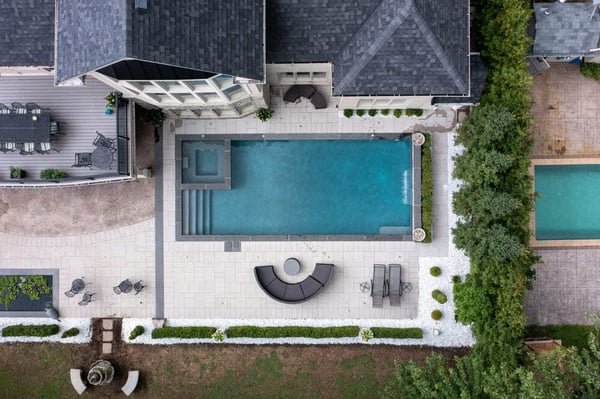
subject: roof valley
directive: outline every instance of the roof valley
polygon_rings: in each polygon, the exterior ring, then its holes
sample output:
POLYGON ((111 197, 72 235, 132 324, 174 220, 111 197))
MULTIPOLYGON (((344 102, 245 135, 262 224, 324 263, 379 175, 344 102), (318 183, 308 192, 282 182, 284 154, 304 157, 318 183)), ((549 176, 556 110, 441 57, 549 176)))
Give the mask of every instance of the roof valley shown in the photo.
POLYGON ((465 81, 461 79, 460 75, 453 64, 448 57, 445 51, 440 43, 429 27, 429 26, 415 6, 412 16, 415 22, 436 56, 443 66, 460 92, 463 93, 467 92, 467 86, 465 81))

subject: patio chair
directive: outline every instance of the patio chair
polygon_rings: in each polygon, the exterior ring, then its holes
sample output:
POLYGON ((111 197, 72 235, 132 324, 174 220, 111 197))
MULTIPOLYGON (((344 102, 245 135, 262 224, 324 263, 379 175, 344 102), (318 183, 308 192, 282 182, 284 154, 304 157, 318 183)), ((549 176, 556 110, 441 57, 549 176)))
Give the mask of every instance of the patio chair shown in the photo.
POLYGON ((60 152, 60 151, 53 143, 49 142, 41 142, 43 143, 39 143, 39 147, 37 149, 36 147, 36 152, 40 153, 41 154, 49 154, 51 150, 52 151, 60 152))
POLYGON ((29 103, 25 104, 25 109, 26 107, 27 112, 34 114, 41 114, 42 110, 42 109, 38 104, 29 102, 31 103, 29 103))
POLYGON ((10 152, 14 152, 17 149, 16 144, 17 143, 11 142, 6 142, 4 143, 0 143, 0 151, 2 151, 4 153, 10 152))
POLYGON ((87 167, 91 169, 92 169, 92 153, 90 152, 87 152, 83 153, 75 153, 75 163, 71 166, 74 167, 87 167))
POLYGON ((115 139, 110 139, 105 136, 101 133, 97 131, 96 132, 97 135, 93 143, 94 146, 99 147, 104 147, 109 149, 113 152, 116 150, 115 145, 115 139))
POLYGON ((381 264, 373 264, 373 278, 371 284, 372 306, 376 308, 383 308, 383 298, 385 294, 386 289, 385 274, 385 265, 381 264))
POLYGON ((60 126, 58 121, 56 121, 52 120, 50 123, 50 133, 52 136, 60 134, 65 134, 60 131, 60 126))
POLYGON ((91 293, 87 292, 85 294, 84 292, 83 298, 79 303, 78 301, 78 305, 83 306, 87 306, 91 301, 92 303, 92 298, 95 293, 91 293))
POLYGON ((66 291, 65 294, 68 297, 72 297, 79 293, 80 292, 85 289, 86 284, 83 278, 79 278, 74 280, 73 279, 70 290, 66 291))
POLYGON ((9 114, 11 113, 11 109, 4 104, 2 103, 0 103, 0 114, 9 114))
MULTIPOLYGON (((129 279, 125 279, 119 283, 119 285, 113 287, 113 290, 115 294, 128 293, 132 290, 134 286, 129 279)), ((141 280, 140 282, 137 283, 141 283, 141 280)))
POLYGON ((11 105, 14 112, 19 113, 23 113, 21 114, 27 113, 27 111, 26 107, 22 104, 18 102, 13 102, 11 105))
POLYGON ((145 286, 141 284, 141 280, 137 282, 136 282, 133 287, 134 291, 135 291, 135 295, 139 294, 139 292, 141 292, 145 286))
POLYGON ((389 264, 389 292, 390 306, 400 306, 400 298, 402 294, 401 277, 401 266, 398 264, 389 264))
POLYGON ((35 151, 35 143, 30 142, 26 142, 22 144, 22 147, 20 153, 22 155, 33 155, 33 154, 35 151))

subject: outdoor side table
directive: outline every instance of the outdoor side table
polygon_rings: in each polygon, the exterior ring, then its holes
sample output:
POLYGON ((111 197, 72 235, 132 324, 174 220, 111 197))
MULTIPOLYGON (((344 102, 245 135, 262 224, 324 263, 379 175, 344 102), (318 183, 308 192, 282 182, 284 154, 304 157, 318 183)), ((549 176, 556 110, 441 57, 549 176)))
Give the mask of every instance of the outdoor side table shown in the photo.
POLYGON ((92 153, 91 157, 91 161, 93 166, 99 169, 110 169, 113 161, 113 155, 109 148, 103 147, 97 147, 92 153))
POLYGON ((291 275, 297 275, 300 271, 301 265, 299 260, 295 258, 289 258, 285 260, 284 265, 284 270, 286 274, 291 275))

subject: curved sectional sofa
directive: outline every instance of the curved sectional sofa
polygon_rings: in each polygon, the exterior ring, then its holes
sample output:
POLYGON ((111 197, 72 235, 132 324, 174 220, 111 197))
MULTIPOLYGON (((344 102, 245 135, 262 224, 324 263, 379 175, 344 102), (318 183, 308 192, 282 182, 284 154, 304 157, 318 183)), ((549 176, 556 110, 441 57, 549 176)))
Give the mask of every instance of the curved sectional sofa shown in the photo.
POLYGON ((295 304, 304 302, 316 296, 327 284, 330 280, 333 274, 333 264, 329 264, 317 263, 312 274, 302 281, 297 283, 289 283, 282 280, 276 275, 273 265, 259 266, 255 266, 254 271, 255 277, 260 287, 268 296, 277 301, 289 304, 295 304))

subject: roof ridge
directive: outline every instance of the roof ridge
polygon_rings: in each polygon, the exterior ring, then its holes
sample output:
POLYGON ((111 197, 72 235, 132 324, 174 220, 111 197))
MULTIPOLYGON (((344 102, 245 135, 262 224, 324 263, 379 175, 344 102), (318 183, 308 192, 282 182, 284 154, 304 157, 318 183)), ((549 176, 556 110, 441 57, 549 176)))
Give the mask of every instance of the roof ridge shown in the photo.
POLYGON ((347 85, 354 80, 400 26, 411 13, 410 11, 413 7, 413 0, 406 0, 403 7, 398 8, 396 4, 398 0, 383 0, 346 43, 343 47, 333 58, 337 72, 342 72, 343 76, 336 85, 335 90, 339 92, 343 91, 347 85), (350 61, 351 67, 344 73, 344 69, 345 61, 350 61), (385 29, 379 29, 384 25, 385 29))
POLYGON ((438 40, 435 36, 417 8, 415 7, 412 15, 416 24, 438 59, 442 64, 452 80, 459 90, 463 93, 467 91, 466 83, 460 76, 454 65, 450 61, 445 51, 438 40))

